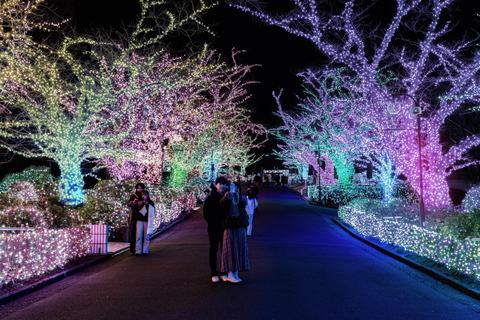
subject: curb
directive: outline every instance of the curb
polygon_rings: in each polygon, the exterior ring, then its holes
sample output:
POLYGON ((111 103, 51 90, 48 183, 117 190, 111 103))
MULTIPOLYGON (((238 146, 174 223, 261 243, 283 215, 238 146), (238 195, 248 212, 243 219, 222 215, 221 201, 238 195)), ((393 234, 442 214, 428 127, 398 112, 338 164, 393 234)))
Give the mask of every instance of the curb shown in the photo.
MULTIPOLYGON (((162 229, 158 230, 150 237, 150 241, 151 240, 157 237, 164 232, 193 215, 195 213, 199 212, 203 207, 197 210, 193 210, 185 215, 179 219, 166 226, 162 229)), ((124 248, 111 253, 112 257, 115 257, 123 253, 128 252, 130 248, 128 246, 124 248)))
MULTIPOLYGON (((18 299, 46 287, 59 281, 82 271, 124 253, 129 252, 129 247, 115 251, 98 257, 98 259, 76 266, 69 270, 64 271, 42 280, 38 282, 27 286, 0 297, 0 307, 8 303, 18 299)), ((202 208, 197 210, 193 210, 177 220, 152 235, 151 239, 153 239, 182 221, 183 221, 202 209, 202 208)))
POLYGON ((0 307, 8 303, 25 296, 34 292, 57 282, 67 277, 75 274, 88 268, 112 258, 114 256, 111 254, 107 254, 92 261, 82 264, 71 269, 52 276, 48 278, 42 280, 38 282, 12 292, 0 298, 0 307))
MULTIPOLYGON (((369 241, 362 236, 352 231, 339 220, 335 218, 330 219, 353 237, 381 252, 409 266, 430 276, 435 279, 440 281, 469 296, 477 300, 480 300, 480 292, 476 291, 454 280, 444 276, 444 275, 432 269, 417 263, 407 258, 398 255, 369 241)), ((310 202, 297 192, 304 201, 309 204, 315 206, 320 206, 310 202)))
POLYGON ((353 232, 337 219, 331 217, 331 220, 352 236, 358 240, 395 259, 407 265, 432 277, 433 278, 442 282, 475 299, 480 300, 480 292, 473 290, 454 280, 450 279, 446 277, 442 274, 432 269, 417 263, 407 258, 398 255, 369 241, 363 237, 353 232))

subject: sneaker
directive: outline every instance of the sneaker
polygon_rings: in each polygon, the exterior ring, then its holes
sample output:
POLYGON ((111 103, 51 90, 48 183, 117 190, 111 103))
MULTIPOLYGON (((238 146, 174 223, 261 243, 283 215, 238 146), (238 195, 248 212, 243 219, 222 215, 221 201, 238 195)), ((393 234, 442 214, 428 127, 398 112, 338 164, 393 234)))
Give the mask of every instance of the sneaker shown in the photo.
POLYGON ((228 273, 227 281, 234 283, 242 282, 241 281, 241 280, 234 277, 233 273, 231 272, 228 273))
POLYGON ((238 272, 234 272, 233 275, 234 278, 239 282, 243 281, 238 277, 238 272))
POLYGON ((223 282, 224 282, 228 281, 228 277, 225 275, 221 275, 220 277, 223 282))
POLYGON ((218 276, 213 276, 212 278, 212 282, 216 283, 217 282, 221 281, 220 280, 218 276))

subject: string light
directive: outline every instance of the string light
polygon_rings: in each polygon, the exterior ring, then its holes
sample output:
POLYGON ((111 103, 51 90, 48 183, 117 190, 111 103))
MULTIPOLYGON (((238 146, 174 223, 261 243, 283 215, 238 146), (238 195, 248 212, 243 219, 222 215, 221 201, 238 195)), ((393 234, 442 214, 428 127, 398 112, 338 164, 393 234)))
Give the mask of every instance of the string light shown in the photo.
MULTIPOLYGON (((0 226, 19 229, 18 231, 10 230, 0 230, 0 264, 3 268, 0 272, 0 283, 4 284, 14 281, 21 281, 42 275, 57 268, 63 267, 68 261, 90 254, 91 236, 89 231, 81 226, 88 224, 107 224, 112 229, 117 229, 126 224, 129 208, 125 206, 124 200, 131 194, 135 181, 101 181, 94 188, 87 191, 89 200, 86 206, 82 208, 61 207, 65 212, 65 217, 52 214, 48 198, 56 195, 51 191, 56 189, 40 183, 35 187, 33 183, 23 180, 50 180, 46 177, 48 169, 31 167, 23 172, 6 176, 1 182, 0 186, 6 186, 7 190, 1 193, 2 199, 2 205, 0 211, 0 226), (65 221, 61 223, 60 218, 65 221), (51 229, 61 227, 61 229, 51 229)), ((197 200, 197 195, 203 195, 203 188, 189 190, 160 188, 149 184, 145 184, 156 206, 156 214, 154 224, 156 230, 171 223, 196 206, 197 200)))
MULTIPOLYGON (((16 106, 21 114, 13 120, 8 114, 0 125, 0 135, 3 139, 5 148, 26 157, 47 157, 56 161, 60 169, 60 198, 62 203, 73 206, 84 204, 86 200, 83 189, 84 185, 81 167, 85 161, 103 161, 111 167, 113 175, 136 177, 157 182, 162 173, 164 164, 169 163, 174 170, 175 186, 185 184, 187 174, 201 163, 201 159, 173 159, 164 148, 164 141, 195 141, 195 135, 207 128, 211 129, 216 120, 215 131, 224 133, 234 126, 243 133, 264 134, 265 130, 261 126, 251 123, 245 109, 238 107, 249 97, 246 93, 245 86, 253 82, 242 80, 252 67, 239 65, 234 61, 233 68, 220 61, 220 56, 205 50, 193 58, 175 58, 160 50, 152 50, 152 46, 158 43, 171 31, 192 20, 202 24, 196 17, 214 5, 207 5, 202 1, 185 16, 177 17, 169 12, 164 12, 170 19, 167 27, 154 37, 143 37, 152 31, 143 24, 150 10, 164 4, 160 2, 141 0, 142 15, 132 32, 129 43, 109 43, 95 40, 87 37, 65 38, 58 48, 49 50, 47 54, 39 50, 32 52, 36 59, 10 59, 7 65, 19 74, 25 74, 29 77, 9 77, 1 84, 0 99, 4 101, 4 106, 16 106), (78 46, 85 48, 83 54, 92 58, 88 65, 76 59, 73 53, 78 46), (126 168, 141 171, 133 174, 124 172, 126 168), (190 163, 191 168, 184 168, 182 163, 190 163)), ((13 50, 14 55, 30 48, 18 47, 13 50)), ((100 163, 94 170, 100 169, 104 164, 100 163)))
MULTIPOLYGON (((353 156, 344 149, 351 153, 355 144, 364 150, 356 149, 357 154, 367 158, 392 161, 392 165, 375 161, 377 177, 385 185, 385 194, 389 194, 391 174, 401 173, 406 176, 415 190, 420 193, 419 163, 418 144, 422 146, 422 166, 424 185, 424 202, 427 207, 445 207, 451 205, 446 177, 456 170, 479 163, 469 158, 467 152, 480 144, 480 139, 473 134, 446 146, 440 135, 448 117, 469 104, 476 103, 480 99, 479 80, 480 60, 479 49, 468 39, 453 42, 443 37, 451 28, 450 21, 441 20, 448 16, 451 1, 397 1, 396 10, 391 12, 392 18, 382 22, 379 28, 371 28, 365 21, 369 11, 354 1, 346 1, 340 13, 324 11, 319 2, 307 0, 295 0, 291 12, 275 14, 264 11, 257 1, 230 1, 230 5, 254 16, 270 25, 278 26, 288 32, 308 40, 333 63, 343 68, 350 81, 342 81, 338 93, 347 93, 351 97, 349 105, 352 109, 352 121, 357 124, 366 124, 364 134, 368 139, 358 140, 356 136, 343 132, 341 137, 329 136, 325 140, 318 134, 313 138, 303 138, 303 144, 311 143, 307 150, 322 151, 312 140, 319 140, 322 147, 329 144, 338 148, 329 153, 343 186, 348 184, 348 167, 343 167, 353 156), (421 141, 418 141, 415 123, 417 117, 409 114, 413 102, 400 98, 395 104, 391 95, 400 89, 411 96, 423 98, 430 101, 430 105, 424 106, 421 118, 421 141), (397 39, 409 39, 410 45, 397 49, 397 39), (412 40, 403 30, 414 28, 416 35, 412 40), (376 48, 369 53, 365 48, 376 48)), ((298 73, 307 89, 319 96, 323 83, 312 76, 319 72, 309 67, 305 72, 298 73)), ((292 117, 293 121, 306 127, 311 124, 314 117, 303 112, 299 117, 292 117)), ((283 117, 285 125, 286 132, 288 117, 283 117)), ((316 105, 330 106, 322 101, 316 105)), ((286 144, 301 143, 285 140, 286 144)), ((311 108, 311 113, 315 114, 319 110, 311 108)), ((299 133, 295 132, 295 137, 301 137, 299 133)), ((295 159, 290 154, 287 159, 295 159)))
MULTIPOLYGON (((406 208, 402 202, 398 207, 400 215, 395 216, 395 209, 391 205, 387 206, 382 202, 372 205, 372 200, 364 199, 358 199, 356 201, 341 207, 338 212, 339 217, 347 224, 355 228, 358 232, 367 237, 374 237, 379 239, 384 242, 398 245, 421 256, 445 265, 448 268, 467 275, 480 281, 480 242, 472 239, 461 240, 426 229, 418 227, 418 217, 412 218, 415 214, 407 215, 405 213, 406 208), (375 213, 381 211, 382 205, 387 213, 387 217, 375 213)), ((410 208, 410 212, 415 212, 417 208, 410 208)))
POLYGON ((0 284, 6 284, 13 281, 20 281, 43 275, 48 272, 64 266, 69 260, 88 255, 90 250, 91 242, 89 231, 76 229, 62 229, 58 230, 46 229, 36 229, 32 231, 14 233, 0 232, 0 261, 2 267, 0 271, 0 284))

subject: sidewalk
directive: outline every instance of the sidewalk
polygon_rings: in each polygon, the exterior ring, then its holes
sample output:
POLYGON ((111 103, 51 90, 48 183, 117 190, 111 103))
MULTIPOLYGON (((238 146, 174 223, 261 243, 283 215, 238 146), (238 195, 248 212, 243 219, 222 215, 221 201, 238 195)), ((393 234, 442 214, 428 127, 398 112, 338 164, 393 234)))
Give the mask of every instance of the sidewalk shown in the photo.
POLYGON ((117 252, 122 251, 128 249, 130 245, 129 242, 115 242, 111 241, 109 242, 108 243, 108 253, 110 254, 114 254, 117 252))
MULTIPOLYGON (((91 255, 83 258, 83 262, 71 267, 66 266, 63 271, 42 279, 37 282, 25 286, 17 290, 3 294, 0 291, 0 307, 8 303, 59 281, 65 278, 73 275, 81 271, 124 253, 129 252, 130 242, 116 242, 110 241, 108 244, 108 253, 103 255, 91 255)), ((172 227, 190 216, 196 212, 200 211, 201 207, 196 206, 193 210, 175 221, 154 233, 150 238, 153 239, 172 227)))

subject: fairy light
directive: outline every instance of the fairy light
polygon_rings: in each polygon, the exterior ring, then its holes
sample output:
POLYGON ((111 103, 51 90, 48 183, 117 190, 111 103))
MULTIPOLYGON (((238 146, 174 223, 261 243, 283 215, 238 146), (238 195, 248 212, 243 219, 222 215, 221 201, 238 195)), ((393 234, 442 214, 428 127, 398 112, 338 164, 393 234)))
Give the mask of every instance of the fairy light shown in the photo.
MULTIPOLYGON (((478 51, 465 53, 472 44, 469 39, 456 43, 442 38, 453 24, 443 18, 448 17, 451 1, 397 1, 396 10, 391 12, 392 18, 383 22, 380 28, 372 29, 366 24, 362 24, 362 16, 369 13, 353 1, 347 1, 339 13, 325 11, 318 2, 307 0, 297 0, 291 12, 275 14, 264 11, 262 6, 257 6, 255 1, 231 1, 230 5, 254 16, 270 25, 277 26, 290 33, 308 40, 332 61, 348 68, 348 73, 356 82, 342 83, 343 89, 362 99, 351 104, 355 113, 364 113, 355 119, 356 123, 369 122, 373 125, 369 134, 378 140, 370 146, 364 141, 351 139, 352 136, 344 135, 345 140, 359 143, 365 149, 370 149, 376 158, 386 152, 394 167, 406 176, 416 191, 420 191, 418 155, 418 144, 422 143, 422 170, 424 174, 424 200, 427 207, 443 207, 451 205, 446 178, 451 172, 478 163, 467 158, 467 151, 480 144, 480 139, 475 136, 466 137, 446 149, 439 133, 448 117, 468 103, 476 103, 480 98, 478 75, 480 68, 480 58, 478 51), (409 116, 410 102, 402 100, 396 108, 388 104, 390 88, 401 88, 411 96, 418 97, 420 92, 439 92, 438 100, 430 96, 435 105, 427 107, 421 121, 422 142, 417 141, 414 125, 415 118, 409 116), (410 46, 396 49, 395 39, 409 36, 402 33, 405 25, 416 28, 415 21, 410 20, 415 9, 419 11, 417 35, 410 46), (393 83, 389 83, 387 77, 394 71, 383 69, 382 65, 392 65, 391 56, 399 77, 393 83), (374 34, 376 38, 374 52, 368 53, 364 49, 371 46, 374 34), (395 133, 390 129, 399 129, 395 133)), ((388 172, 393 171, 378 162, 377 176, 385 185, 385 195, 390 192, 388 172), (381 172, 382 167, 388 171, 381 172)), ((304 77, 303 83, 319 90, 322 84, 304 77)), ((334 161, 338 173, 343 160, 334 161)), ((317 146, 311 146, 309 150, 318 150, 317 146)), ((294 119, 298 122, 306 121, 302 119, 294 119)), ((371 156, 364 153, 365 158, 371 156)))
POLYGON ((480 209, 480 185, 476 185, 476 186, 471 187, 467 192, 463 201, 462 202, 462 206, 465 212, 472 212, 477 209, 480 209))
MULTIPOLYGON (((233 68, 220 61, 219 55, 205 50, 193 58, 173 58, 161 50, 150 50, 172 31, 192 21, 202 25, 198 17, 218 3, 206 4, 201 0, 189 10, 174 14, 165 9, 164 2, 141 0, 141 16, 133 29, 128 43, 109 43, 96 41, 88 37, 65 38, 56 50, 50 49, 47 55, 40 51, 32 52, 36 59, 30 59, 30 55, 22 55, 22 50, 30 50, 26 47, 20 47, 12 53, 13 59, 7 55, 3 74, 20 74, 24 77, 5 77, 0 92, 0 99, 5 102, 2 106, 16 105, 23 112, 21 120, 13 121, 7 116, 0 128, 0 136, 6 141, 16 140, 14 145, 6 143, 5 148, 27 157, 48 157, 56 161, 60 168, 60 198, 63 203, 70 205, 84 204, 86 200, 83 189, 84 184, 81 166, 84 161, 94 159, 104 159, 106 164, 114 167, 112 174, 159 180, 165 163, 176 161, 162 148, 163 141, 179 139, 194 141, 194 133, 203 131, 202 125, 212 128, 212 122, 201 121, 207 119, 219 120, 218 128, 235 126, 245 132, 256 134, 264 129, 250 122, 244 109, 238 107, 248 98, 244 87, 253 82, 242 80, 252 66, 240 66, 234 61, 233 68), (150 37, 152 29, 145 27, 149 12, 160 8, 170 20, 157 36, 150 37), (84 53, 98 62, 95 70, 86 70, 85 65, 75 59, 71 51, 79 46, 86 47, 84 53), (145 175, 124 173, 126 168, 143 172, 147 171, 145 175), (131 132, 140 134, 146 140, 131 138, 131 132), (31 151, 22 147, 27 141, 35 147, 31 151), (73 81, 64 74, 61 70, 70 70, 73 81), (119 163, 127 163, 133 161, 136 165, 125 165, 120 169, 119 163), (224 116, 229 120, 219 121, 224 116)), ((188 168, 179 168, 182 177, 192 170, 188 168)))
POLYGON ((64 266, 71 259, 88 255, 90 250, 91 242, 89 232, 85 230, 73 229, 63 229, 59 230, 43 229, 36 229, 33 231, 14 233, 0 232, 0 262, 2 266, 0 273, 0 284, 6 284, 13 281, 20 281, 43 275, 48 272, 64 266))
MULTIPOLYGON (((443 264, 448 268, 480 280, 480 242, 469 239, 461 240, 422 228, 418 227, 418 222, 411 219, 402 212, 402 216, 392 216, 392 207, 385 207, 390 217, 383 218, 377 214, 366 212, 368 205, 372 200, 359 200, 354 203, 341 207, 338 213, 340 218, 347 224, 355 228, 358 232, 367 237, 375 237, 386 243, 392 243, 402 247, 419 255, 443 264)), ((411 212, 416 211, 416 208, 410 208, 411 212)), ((374 211, 382 210, 377 206, 374 211)), ((398 208, 405 210, 403 205, 398 208)))
MULTIPOLYGON (((30 228, 23 231, 0 231, 0 263, 3 267, 0 271, 0 284, 6 284, 13 281, 21 281, 43 275, 48 272, 65 265, 69 260, 84 256, 89 254, 91 245, 90 232, 81 227, 77 228, 70 227, 59 229, 53 229, 55 217, 48 211, 47 198, 55 195, 50 192, 55 189, 48 185, 38 184, 36 188, 33 183, 23 180, 36 180, 37 176, 40 180, 48 181, 46 176, 48 169, 44 168, 29 168, 23 172, 6 176, 1 182, 0 186, 8 186, 8 189, 3 191, 2 199, 4 200, 0 209, 0 226, 12 228, 30 228), (21 193, 20 198, 16 193, 21 193)), ((131 193, 136 181, 102 181, 86 193, 94 203, 95 208, 89 207, 89 212, 83 212, 81 208, 72 208, 64 207, 70 220, 70 224, 79 226, 92 223, 108 224, 111 228, 118 228, 126 223, 126 217, 129 209, 125 205, 124 201, 131 193)), ((160 189, 154 185, 146 184, 152 198, 156 205, 156 213, 154 225, 155 230, 171 223, 196 206, 197 200, 195 193, 200 194, 203 190, 168 189, 164 188, 160 189)))
POLYGON ((143 104, 135 107, 134 118, 135 124, 130 137, 122 141, 121 148, 133 151, 133 156, 128 159, 115 159, 109 156, 104 159, 112 176, 117 179, 133 177, 152 183, 159 183, 164 167, 168 165, 172 170, 170 181, 175 188, 185 185, 191 172, 195 170, 202 170, 206 159, 213 149, 229 150, 228 157, 222 154, 222 160, 215 155, 215 169, 221 163, 245 163, 240 159, 250 148, 258 148, 262 142, 256 141, 256 136, 265 135, 265 130, 262 126, 252 123, 247 110, 239 106, 248 98, 246 86, 253 82, 244 80, 253 66, 237 64, 235 56, 240 52, 232 52, 232 66, 227 65, 215 51, 206 50, 196 56, 188 59, 174 58, 162 60, 165 65, 158 66, 156 73, 150 75, 145 81, 157 81, 162 75, 162 70, 170 76, 172 68, 181 73, 183 77, 164 90, 151 95, 150 100, 143 104), (247 131, 252 137, 246 137, 247 131))

